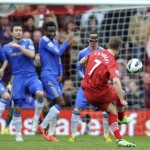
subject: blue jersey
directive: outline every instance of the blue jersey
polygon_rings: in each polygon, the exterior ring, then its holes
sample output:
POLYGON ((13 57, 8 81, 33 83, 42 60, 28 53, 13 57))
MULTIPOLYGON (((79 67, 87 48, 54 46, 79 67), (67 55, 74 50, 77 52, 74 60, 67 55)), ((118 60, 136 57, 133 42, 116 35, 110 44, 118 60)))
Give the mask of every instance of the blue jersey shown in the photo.
MULTIPOLYGON (((7 91, 1 80, 1 77, 0 79, 0 96, 2 96, 6 91, 7 93, 7 91)), ((0 47, 0 62, 2 62, 3 63, 6 59, 6 57, 3 51, 1 45, 0 47)))
POLYGON ((44 36, 40 39, 39 44, 39 51, 41 63, 41 70, 42 68, 41 76, 46 76, 51 74, 52 75, 56 75, 56 76, 60 75, 61 72, 62 74, 62 69, 60 57, 66 49, 68 45, 67 41, 64 41, 60 48, 59 49, 59 45, 57 41, 57 40, 54 39, 52 40, 45 36, 44 36))
MULTIPOLYGON (((3 50, 6 56, 7 60, 8 60, 11 67, 12 74, 15 75, 22 75, 32 73, 36 73, 36 70, 34 66, 34 59, 32 58, 27 57, 26 55, 22 53, 22 52, 19 48, 13 47, 10 46, 10 43, 9 43, 5 45, 4 44, 3 50)), ((32 40, 28 39, 23 39, 21 40, 20 40, 18 44, 26 48, 27 49, 34 51, 35 51, 35 48, 34 48, 32 40)))
MULTIPOLYGON (((86 48, 80 51, 78 56, 77 65, 77 70, 79 77, 83 79, 84 78, 85 70, 80 63, 79 63, 81 59, 92 52, 92 50, 88 47, 86 47, 86 48)), ((97 49, 98 50, 104 49, 103 48, 99 46, 97 49)))
POLYGON ((0 62, 4 62, 6 59, 5 53, 3 51, 1 45, 0 48, 0 62))

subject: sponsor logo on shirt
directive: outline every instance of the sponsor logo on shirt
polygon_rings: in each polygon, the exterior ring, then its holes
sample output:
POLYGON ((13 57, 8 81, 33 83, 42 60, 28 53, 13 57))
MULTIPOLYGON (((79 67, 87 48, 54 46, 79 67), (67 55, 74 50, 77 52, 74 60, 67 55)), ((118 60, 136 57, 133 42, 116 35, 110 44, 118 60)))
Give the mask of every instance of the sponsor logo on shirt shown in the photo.
POLYGON ((23 55, 23 53, 21 52, 17 52, 9 54, 12 56, 10 57, 13 57, 23 55))

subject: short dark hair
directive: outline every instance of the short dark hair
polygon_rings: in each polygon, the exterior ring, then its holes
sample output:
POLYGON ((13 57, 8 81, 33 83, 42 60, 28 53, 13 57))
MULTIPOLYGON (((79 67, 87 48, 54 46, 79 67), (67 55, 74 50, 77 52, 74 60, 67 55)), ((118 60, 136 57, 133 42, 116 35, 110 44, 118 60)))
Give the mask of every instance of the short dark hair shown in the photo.
POLYGON ((56 24, 54 22, 50 21, 51 22, 46 22, 44 25, 44 30, 48 30, 46 29, 50 26, 51 27, 55 26, 56 29, 56 24))
POLYGON ((120 37, 116 36, 114 36, 110 38, 109 41, 109 48, 115 50, 117 50, 121 48, 121 41, 120 37))
POLYGON ((22 24, 18 23, 13 23, 12 25, 11 23, 10 29, 12 33, 14 28, 14 27, 19 26, 21 26, 23 30, 23 27, 22 24))

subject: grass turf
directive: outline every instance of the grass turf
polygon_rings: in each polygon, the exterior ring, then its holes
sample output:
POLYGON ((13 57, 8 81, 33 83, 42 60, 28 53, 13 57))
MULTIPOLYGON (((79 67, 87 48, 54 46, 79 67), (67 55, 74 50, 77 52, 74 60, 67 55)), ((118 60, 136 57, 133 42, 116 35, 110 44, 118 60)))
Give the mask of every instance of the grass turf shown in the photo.
POLYGON ((137 145, 135 148, 131 148, 117 147, 116 145, 116 141, 113 136, 113 143, 105 143, 102 137, 100 136, 81 136, 77 137, 77 142, 73 143, 68 142, 69 137, 67 136, 60 136, 56 137, 61 141, 57 143, 53 143, 45 140, 40 135, 34 136, 23 136, 24 142, 16 142, 15 140, 15 136, 9 135, 0 135, 0 150, 126 150, 130 149, 141 150, 150 150, 149 144, 150 140, 150 137, 141 136, 129 137, 125 137, 125 139, 136 144, 137 145))

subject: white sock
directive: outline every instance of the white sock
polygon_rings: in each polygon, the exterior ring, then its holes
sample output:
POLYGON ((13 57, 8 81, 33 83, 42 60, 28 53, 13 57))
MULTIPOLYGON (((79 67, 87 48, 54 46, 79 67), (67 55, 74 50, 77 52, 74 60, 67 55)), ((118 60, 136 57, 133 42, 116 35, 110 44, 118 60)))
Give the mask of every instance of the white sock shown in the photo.
POLYGON ((76 134, 77 130, 80 117, 80 113, 78 110, 76 114, 75 113, 75 109, 72 114, 71 123, 71 128, 72 136, 76 137, 76 134))
POLYGON ((1 98, 0 101, 0 118, 2 114, 5 109, 6 103, 7 105, 8 100, 1 98))
POLYGON ((36 99, 35 102, 35 111, 33 119, 34 118, 37 122, 39 119, 40 115, 42 111, 43 106, 43 102, 40 101, 36 99))
POLYGON ((108 117, 107 117, 103 115, 103 123, 104 133, 104 137, 109 136, 109 130, 108 117))
POLYGON ((21 116, 16 116, 15 114, 15 117, 13 113, 13 117, 12 120, 13 118, 13 123, 16 129, 16 134, 20 134, 21 133, 22 125, 22 121, 21 116))
POLYGON ((56 126, 57 124, 58 118, 54 118, 50 123, 49 133, 48 134, 49 136, 53 136, 55 133, 56 126))
POLYGON ((49 123, 57 118, 58 118, 58 116, 60 112, 61 108, 59 107, 61 106, 55 105, 51 107, 48 113, 41 124, 42 129, 43 128, 47 128, 47 127, 49 123))

